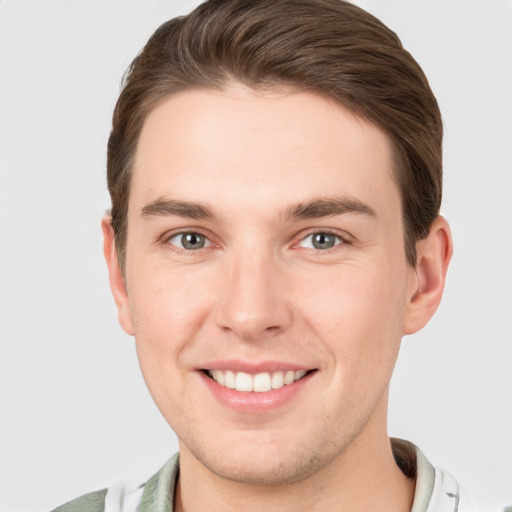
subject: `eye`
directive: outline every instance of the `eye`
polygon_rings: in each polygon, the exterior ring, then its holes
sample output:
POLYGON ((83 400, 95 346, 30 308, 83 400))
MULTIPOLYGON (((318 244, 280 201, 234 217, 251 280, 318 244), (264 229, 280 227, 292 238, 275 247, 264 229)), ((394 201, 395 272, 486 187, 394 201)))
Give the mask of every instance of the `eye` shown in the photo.
POLYGON ((189 232, 185 233, 180 233, 170 237, 167 241, 170 244, 180 249, 183 249, 189 251, 197 250, 211 245, 211 242, 203 235, 199 233, 193 232, 189 232))
POLYGON ((328 232, 317 232, 309 235, 304 238, 299 242, 298 246, 305 248, 310 248, 318 250, 326 250, 331 248, 344 242, 340 237, 328 232))

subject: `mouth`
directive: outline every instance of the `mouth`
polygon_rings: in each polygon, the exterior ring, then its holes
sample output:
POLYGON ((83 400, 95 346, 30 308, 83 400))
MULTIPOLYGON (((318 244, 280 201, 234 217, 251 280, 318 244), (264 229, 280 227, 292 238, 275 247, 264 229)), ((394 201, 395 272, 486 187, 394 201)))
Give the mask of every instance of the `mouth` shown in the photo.
POLYGON ((240 371, 230 370, 210 369, 202 370, 209 378, 213 380, 222 387, 242 392, 251 393, 261 393, 279 389, 290 385, 302 379, 309 374, 316 370, 282 370, 271 372, 263 372, 252 374, 240 371))

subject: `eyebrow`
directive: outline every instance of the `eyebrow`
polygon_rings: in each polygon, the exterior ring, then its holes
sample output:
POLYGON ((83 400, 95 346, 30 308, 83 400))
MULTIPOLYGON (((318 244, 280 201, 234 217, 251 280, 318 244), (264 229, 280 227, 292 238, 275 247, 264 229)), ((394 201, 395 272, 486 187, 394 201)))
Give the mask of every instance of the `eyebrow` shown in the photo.
POLYGON ((355 213, 368 215, 372 217, 376 216, 375 210, 368 205, 355 198, 343 197, 328 197, 326 198, 317 198, 304 203, 299 203, 286 208, 284 215, 284 220, 300 220, 325 217, 334 216, 350 213, 355 213))
MULTIPOLYGON (((324 197, 320 198, 315 198, 309 201, 292 205, 286 208, 282 213, 282 217, 285 221, 296 220, 301 220, 334 216, 350 213, 364 214, 375 217, 376 213, 374 209, 357 199, 346 197, 324 197)), ((145 205, 141 210, 141 217, 148 217, 174 216, 192 219, 213 219, 216 217, 212 208, 204 203, 164 198, 160 198, 145 205)))
POLYGON ((215 217, 212 209, 207 205, 197 202, 193 202, 162 198, 160 198, 147 204, 141 210, 142 217, 175 216, 193 219, 210 219, 215 217))

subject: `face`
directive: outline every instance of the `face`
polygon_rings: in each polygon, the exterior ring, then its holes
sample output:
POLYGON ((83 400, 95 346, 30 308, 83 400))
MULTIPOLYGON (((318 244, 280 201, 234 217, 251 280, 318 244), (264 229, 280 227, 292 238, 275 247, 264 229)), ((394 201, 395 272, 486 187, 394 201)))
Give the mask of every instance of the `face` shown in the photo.
POLYGON ((359 442, 371 446, 385 433, 387 390, 402 335, 407 306, 415 286, 415 272, 406 262, 399 191, 392 177, 392 159, 389 141, 381 130, 322 97, 306 92, 256 92, 239 86, 226 92, 190 91, 170 97, 149 115, 143 128, 136 155, 129 206, 125 277, 127 294, 120 316, 123 327, 135 336, 141 368, 153 398, 178 437, 182 456, 223 477, 243 482, 272 483, 297 481, 340 462, 359 442))

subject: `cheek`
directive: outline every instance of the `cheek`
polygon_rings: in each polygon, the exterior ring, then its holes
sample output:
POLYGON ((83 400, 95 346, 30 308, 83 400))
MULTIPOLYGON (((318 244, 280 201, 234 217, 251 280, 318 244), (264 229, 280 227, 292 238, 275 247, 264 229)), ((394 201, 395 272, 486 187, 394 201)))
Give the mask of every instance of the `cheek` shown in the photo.
POLYGON ((357 369, 362 367, 378 369, 384 362, 386 367, 393 366, 401 339, 401 329, 405 300, 405 280, 401 278, 403 271, 399 271, 391 265, 384 271, 381 265, 360 265, 355 264, 331 268, 325 275, 309 281, 300 295, 303 299, 301 309, 310 326, 317 332, 334 356, 337 361, 351 369, 357 369))
POLYGON ((153 268, 139 274, 130 283, 130 304, 140 365, 147 381, 149 372, 156 373, 154 368, 164 369, 170 378, 176 371, 180 371, 180 361, 183 353, 195 338, 208 313, 208 307, 211 293, 200 283, 204 282, 200 275, 190 280, 186 274, 159 268, 153 268))
POLYGON ((319 337, 330 362, 326 368, 332 385, 327 388, 326 395, 330 411, 338 411, 337 417, 344 418, 350 417, 355 420, 375 408, 387 389, 400 347, 403 304, 402 285, 384 277, 376 269, 366 266, 363 268, 356 268, 333 271, 329 279, 309 283, 309 291, 303 295, 308 298, 303 304, 302 310, 311 329, 319 337))
POLYGON ((179 414, 182 409, 190 406, 184 379, 187 368, 183 363, 187 353, 197 337, 205 316, 205 295, 200 292, 200 288, 177 274, 156 269, 142 273, 131 281, 130 304, 135 334, 136 349, 140 367, 147 386, 155 402, 168 422, 171 417, 169 411, 179 414))

